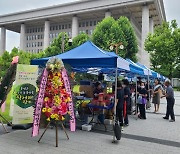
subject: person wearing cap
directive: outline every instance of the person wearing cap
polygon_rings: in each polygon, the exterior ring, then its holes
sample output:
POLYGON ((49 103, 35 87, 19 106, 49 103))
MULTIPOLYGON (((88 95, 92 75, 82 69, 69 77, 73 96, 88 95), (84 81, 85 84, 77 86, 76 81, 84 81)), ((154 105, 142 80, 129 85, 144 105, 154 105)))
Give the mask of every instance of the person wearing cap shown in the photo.
POLYGON ((162 99, 162 97, 166 97, 167 103, 166 116, 162 118, 168 120, 171 122, 175 122, 174 107, 175 102, 174 95, 174 91, 169 80, 166 80, 165 82, 166 90, 166 94, 161 97, 162 99), (169 120, 169 116, 171 116, 171 120, 169 120))

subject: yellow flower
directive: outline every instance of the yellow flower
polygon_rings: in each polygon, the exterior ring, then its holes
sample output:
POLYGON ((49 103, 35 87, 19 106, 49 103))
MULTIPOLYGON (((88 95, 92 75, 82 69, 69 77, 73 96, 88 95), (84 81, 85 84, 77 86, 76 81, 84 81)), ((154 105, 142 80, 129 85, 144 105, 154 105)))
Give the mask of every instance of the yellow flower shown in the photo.
POLYGON ((44 108, 43 107, 42 112, 46 112, 47 110, 48 109, 44 108))
POLYGON ((45 119, 48 121, 50 121, 50 118, 45 119))
POLYGON ((71 100, 70 96, 69 98, 68 96, 67 101, 70 102, 71 100))
POLYGON ((66 112, 70 115, 71 112, 70 111, 66 112))
POLYGON ((51 112, 52 110, 53 109, 49 108, 48 107, 47 112, 51 112))
POLYGON ((62 121, 66 120, 65 119, 62 115, 62 121))
POLYGON ((51 117, 53 120, 55 118, 54 114, 52 114, 51 117))
POLYGON ((47 97, 46 96, 44 100, 47 101, 50 99, 47 97))
POLYGON ((55 95, 57 96, 54 96, 55 105, 58 106, 60 103, 61 105, 62 100, 61 100, 59 95, 55 95))
POLYGON ((54 114, 54 116, 57 120, 59 117, 59 115, 58 114, 54 114))

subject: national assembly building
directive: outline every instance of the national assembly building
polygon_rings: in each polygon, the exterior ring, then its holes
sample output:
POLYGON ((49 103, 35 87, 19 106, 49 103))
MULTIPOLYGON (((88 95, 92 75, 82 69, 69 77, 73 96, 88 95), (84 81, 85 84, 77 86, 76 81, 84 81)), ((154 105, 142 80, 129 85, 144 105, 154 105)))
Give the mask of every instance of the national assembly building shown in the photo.
POLYGON ((163 0, 82 0, 73 2, 57 5, 35 9, 25 11, 2 15, 0 17, 0 26, 1 30, 0 43, 0 55, 5 51, 6 41, 6 29, 15 32, 20 33, 20 43, 19 48, 26 51, 31 52, 38 52, 46 48, 50 45, 54 38, 56 38, 60 32, 67 32, 70 38, 73 38, 82 32, 86 33, 91 36, 98 22, 107 17, 111 16, 117 19, 121 16, 126 16, 130 21, 135 31, 137 37, 139 50, 138 55, 138 59, 141 63, 145 64, 149 63, 149 57, 146 51, 144 51, 144 42, 149 32, 153 32, 154 27, 161 24, 166 19, 164 7, 163 0))

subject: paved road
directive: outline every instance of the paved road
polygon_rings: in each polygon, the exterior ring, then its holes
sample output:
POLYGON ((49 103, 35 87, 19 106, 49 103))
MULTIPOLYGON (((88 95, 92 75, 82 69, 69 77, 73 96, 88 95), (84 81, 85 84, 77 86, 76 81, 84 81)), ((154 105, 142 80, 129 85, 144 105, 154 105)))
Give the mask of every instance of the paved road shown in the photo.
POLYGON ((130 126, 125 128, 123 132, 123 136, 120 142, 116 144, 111 144, 112 138, 112 132, 106 132, 101 131, 97 132, 87 132, 78 130, 74 133, 68 131, 69 136, 71 140, 68 141, 62 130, 59 129, 59 146, 57 149, 55 146, 55 129, 48 129, 47 132, 40 143, 36 143, 39 137, 34 138, 30 137, 31 133, 31 129, 24 131, 15 131, 11 133, 2 135, 0 137, 0 146, 1 144, 0 154, 4 152, 6 154, 57 154, 61 153, 68 154, 116 154, 127 154, 125 153, 132 154, 179 154, 180 152, 180 93, 176 93, 176 104, 175 106, 176 122, 172 123, 166 120, 162 119, 164 115, 166 108, 166 100, 162 99, 159 113, 157 114, 152 113, 153 111, 153 107, 147 114, 147 120, 142 120, 138 119, 134 116, 130 116, 130 126))

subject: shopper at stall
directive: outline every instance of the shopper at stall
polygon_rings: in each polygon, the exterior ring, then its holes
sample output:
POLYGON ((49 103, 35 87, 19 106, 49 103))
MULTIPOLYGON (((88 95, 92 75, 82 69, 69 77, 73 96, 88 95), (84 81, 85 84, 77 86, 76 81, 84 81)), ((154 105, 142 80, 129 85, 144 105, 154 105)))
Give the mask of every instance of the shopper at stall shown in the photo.
POLYGON ((98 99, 99 94, 104 92, 103 91, 103 90, 100 82, 96 82, 95 85, 95 90, 93 92, 94 95, 94 99, 98 99))
POLYGON ((124 125, 127 126, 129 125, 128 114, 128 112, 132 112, 130 111, 131 105, 130 98, 130 94, 129 81, 127 79, 123 79, 122 82, 124 89, 124 114, 123 112, 124 118, 124 125))
POLYGON ((145 85, 142 81, 141 84, 141 89, 139 89, 138 96, 138 102, 137 100, 138 104, 138 105, 140 113, 138 116, 140 119, 146 119, 146 114, 145 105, 146 107, 148 93, 145 87, 145 85))
POLYGON ((123 127, 123 111, 124 97, 124 90, 122 86, 122 84, 119 80, 117 83, 117 98, 116 113, 116 117, 118 118, 121 128, 123 127))
POLYGON ((153 97, 152 102, 154 105, 154 109, 155 107, 154 113, 158 112, 159 110, 160 102, 161 88, 162 87, 159 80, 157 78, 155 81, 155 85, 153 91, 153 97))
POLYGON ((167 103, 167 105, 166 116, 162 118, 169 120, 169 116, 171 116, 171 118, 170 122, 175 122, 174 107, 175 102, 174 95, 174 91, 171 85, 169 80, 168 80, 166 81, 165 82, 166 90, 166 94, 161 97, 162 99, 162 97, 166 97, 167 103))

